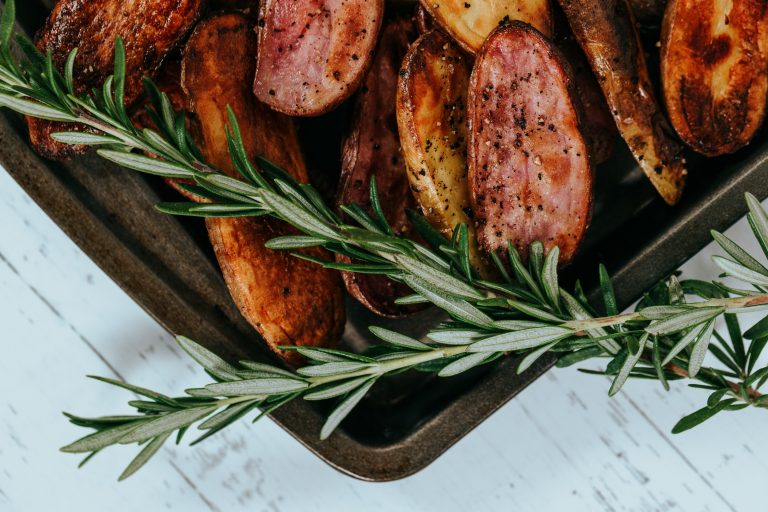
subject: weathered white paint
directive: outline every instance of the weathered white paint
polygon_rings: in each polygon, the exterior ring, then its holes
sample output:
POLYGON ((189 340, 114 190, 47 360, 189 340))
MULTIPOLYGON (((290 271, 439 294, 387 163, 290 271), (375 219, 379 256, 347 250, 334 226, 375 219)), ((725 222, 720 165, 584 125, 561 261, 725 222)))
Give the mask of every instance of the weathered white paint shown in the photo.
MULTIPOLYGON (((313 456, 268 420, 252 425, 243 423, 195 448, 169 447, 132 479, 118 485, 116 477, 135 452, 135 447, 113 449, 97 456, 84 470, 76 470, 77 458, 57 452, 57 448, 83 433, 59 415, 64 410, 85 414, 124 412, 125 393, 83 378, 85 374, 115 375, 172 393, 205 380, 203 374, 183 357, 165 332, 109 280, 45 216, 6 174, 0 171, 0 323, 2 330, 0 365, 0 511, 81 510, 286 511, 557 510, 580 511, 736 511, 761 509, 768 470, 767 415, 761 411, 726 413, 687 435, 671 436, 668 431, 681 415, 700 407, 707 394, 678 385, 669 394, 650 383, 632 382, 614 400, 606 396, 608 381, 569 370, 550 372, 423 472, 403 481, 383 484, 362 483, 336 473, 313 456)), ((685 266, 686 276, 713 276, 709 248, 685 266)), ((743 220, 730 234, 741 241, 749 238, 743 220)))

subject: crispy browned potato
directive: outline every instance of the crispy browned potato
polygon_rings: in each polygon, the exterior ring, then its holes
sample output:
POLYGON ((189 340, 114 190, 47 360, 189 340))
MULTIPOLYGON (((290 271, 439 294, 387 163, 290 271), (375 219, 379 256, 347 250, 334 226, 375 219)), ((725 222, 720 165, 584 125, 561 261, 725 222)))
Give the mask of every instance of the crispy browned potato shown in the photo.
POLYGON ((574 83, 584 114, 582 121, 582 127, 584 135, 589 145, 593 164, 598 165, 605 162, 612 156, 618 135, 618 131, 601 88, 584 53, 574 37, 565 19, 558 20, 557 29, 558 34, 554 39, 554 43, 561 51, 573 73, 574 83))
POLYGON ((440 31, 434 30, 423 35, 412 45, 405 58, 400 72, 397 99, 397 119, 403 154, 406 162, 411 189, 422 212, 431 224, 446 237, 450 238, 456 226, 463 223, 468 226, 471 240, 470 253, 473 266, 485 273, 484 267, 476 247, 467 179, 467 141, 466 106, 471 66, 471 61, 449 37, 440 31))
POLYGON ((470 189, 479 245, 484 252, 505 252, 509 240, 525 255, 532 241, 542 241, 548 250, 559 246, 562 263, 570 261, 579 246, 588 225, 592 201, 592 170, 588 145, 581 132, 579 102, 568 66, 561 54, 541 33, 519 21, 495 29, 486 41, 477 56, 470 83, 468 108, 469 134, 468 156, 470 189))
POLYGON ((273 109, 294 116, 316 116, 332 110, 357 90, 371 63, 384 11, 384 0, 308 0, 301 2, 294 0, 264 0, 261 4, 258 27, 258 49, 254 91, 258 98, 273 109))
POLYGON ((732 153, 748 144, 764 120, 768 90, 768 47, 760 48, 759 41, 768 41, 768 8, 764 0, 742 0, 730 2, 718 2, 714 0, 670 0, 665 16, 661 41, 661 66, 664 97, 671 123, 682 139, 697 152, 710 156, 732 153))
MULTIPOLYGON (((408 19, 398 19, 385 24, 373 64, 358 95, 350 132, 344 140, 342 152, 342 168, 337 203, 341 205, 356 203, 371 213, 369 190, 371 178, 375 177, 383 212, 393 230, 406 237, 413 235, 406 213, 406 208, 415 208, 415 201, 410 191, 405 163, 401 153, 396 117, 396 98, 399 67, 407 50, 416 33, 414 23, 408 19)), ((382 316, 398 316, 413 312, 415 307, 405 307, 394 304, 396 299, 411 292, 407 286, 393 282, 385 276, 344 272, 343 276, 348 292, 370 310, 382 316)), ((339 261, 350 262, 346 257, 336 256, 339 261)))
POLYGON ((626 0, 559 0, 575 36, 585 53, 602 88, 618 129, 641 168, 664 200, 671 205, 675 204, 681 196, 687 172, 685 168, 681 145, 673 138, 673 132, 655 97, 637 32, 626 0))
POLYGON ((479 50, 484 41, 494 28, 500 24, 513 20, 523 21, 533 26, 548 36, 552 36, 553 24, 553 18, 549 0, 472 0, 468 2, 463 0, 420 0, 422 7, 467 51, 473 53, 479 50))
MULTIPOLYGON (((289 226, 271 218, 212 218, 206 222, 216 255, 231 293, 244 316, 262 335, 270 348, 290 362, 297 362, 296 353, 279 351, 277 345, 333 346, 341 335, 345 322, 343 299, 339 274, 295 257, 286 252, 269 250, 263 246, 270 239, 291 233, 289 226)), ((256 43, 247 17, 240 14, 224 14, 208 19, 197 26, 184 50, 182 84, 189 101, 189 108, 197 117, 201 131, 201 148, 207 160, 231 175, 235 174, 227 148, 225 129, 227 122, 226 107, 230 106, 237 116, 249 156, 264 155, 300 181, 307 181, 307 173, 291 119, 272 111, 253 97, 249 79, 253 71, 253 52, 256 43)), ((329 259, 325 251, 316 249, 308 252, 314 256, 329 259)))
MULTIPOLYGON (((78 47, 74 70, 75 91, 80 94, 99 87, 113 71, 114 40, 120 35, 124 39, 126 50, 126 74, 125 101, 130 106, 142 95, 142 77, 154 75, 165 57, 195 23, 200 11, 202 0, 139 0, 128 2, 117 0, 85 1, 81 0, 58 0, 45 25, 37 34, 36 45, 42 51, 52 50, 54 65, 62 71, 70 51, 78 47)), ((38 153, 51 159, 64 159, 86 151, 87 147, 66 145, 52 140, 49 135, 58 131, 81 130, 85 127, 28 118, 31 143, 38 153)))
POLYGON ((417 4, 416 11, 414 17, 419 34, 421 35, 434 29, 434 20, 431 16, 424 8, 421 4, 417 4))

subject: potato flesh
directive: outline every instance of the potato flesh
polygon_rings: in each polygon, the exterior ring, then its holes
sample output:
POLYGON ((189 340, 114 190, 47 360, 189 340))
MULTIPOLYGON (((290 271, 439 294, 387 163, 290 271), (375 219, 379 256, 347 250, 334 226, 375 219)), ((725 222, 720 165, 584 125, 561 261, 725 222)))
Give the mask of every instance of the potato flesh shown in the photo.
POLYGON ((501 23, 516 20, 522 21, 531 25, 547 36, 551 36, 553 31, 553 19, 549 0, 472 0, 468 2, 461 0, 421 0, 421 6, 467 51, 473 53, 479 50, 487 36, 501 23))
POLYGON ((466 108, 471 62, 441 31, 431 31, 420 37, 411 47, 404 60, 399 79, 397 103, 397 120, 411 188, 422 212, 430 223, 448 239, 456 227, 462 223, 468 226, 471 240, 470 247, 471 261, 476 268, 482 269, 483 265, 477 252, 469 196, 467 177, 467 141, 466 108))

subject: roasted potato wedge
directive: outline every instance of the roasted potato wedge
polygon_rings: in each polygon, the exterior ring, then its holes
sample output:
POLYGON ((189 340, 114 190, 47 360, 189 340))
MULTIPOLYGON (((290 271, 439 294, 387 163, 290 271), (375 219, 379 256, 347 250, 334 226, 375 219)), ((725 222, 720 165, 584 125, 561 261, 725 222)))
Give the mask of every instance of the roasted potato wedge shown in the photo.
MULTIPOLYGON (((385 24, 372 66, 358 95, 351 130, 343 142, 342 157, 342 168, 337 203, 343 205, 355 203, 372 213, 369 191, 371 179, 375 177, 381 205, 388 222, 395 232, 407 237, 411 235, 411 227, 406 215, 406 207, 415 208, 415 202, 410 190, 405 163, 401 153, 396 117, 396 98, 399 67, 410 44, 415 39, 416 28, 410 19, 398 19, 385 24)), ((415 311, 413 307, 398 306, 394 300, 411 292, 407 286, 393 282, 385 276, 344 272, 343 276, 348 292, 371 311, 383 316, 398 316, 415 311)), ((339 261, 350 262, 346 257, 336 256, 339 261)))
POLYGON ((397 118, 402 150, 408 170, 410 185, 421 211, 432 225, 446 237, 450 238, 456 226, 463 223, 468 226, 472 242, 470 246, 472 264, 481 272, 484 267, 476 247, 467 179, 467 141, 466 106, 471 66, 471 59, 441 31, 433 30, 420 37, 410 48, 403 62, 399 78, 397 98, 397 118))
POLYGON ((627 143, 639 165, 664 200, 671 205, 675 204, 681 196, 687 172, 685 168, 681 145, 674 138, 673 131, 655 97, 637 32, 626 0, 559 0, 577 41, 584 51, 601 86, 621 136, 627 143))
POLYGON ((582 239, 589 221, 592 201, 592 169, 587 142, 582 134, 580 105, 569 67, 560 52, 540 33, 526 24, 514 22, 495 30, 488 38, 479 52, 471 76, 468 107, 469 139, 468 150, 469 182, 479 245, 484 252, 505 252, 509 240, 525 255, 532 241, 542 241, 548 250, 559 246, 561 262, 570 262, 582 239))
POLYGON ((716 156, 734 152, 748 144, 764 120, 768 93, 768 7, 764 0, 743 0, 731 2, 720 2, 713 0, 670 0, 665 16, 661 41, 661 68, 664 98, 671 123, 683 141, 696 151, 707 156, 716 156))
POLYGON ((549 0, 473 0, 469 2, 461 0, 421 0, 421 5, 433 18, 444 29, 467 51, 471 53, 477 52, 490 32, 501 23, 516 20, 525 22, 533 26, 549 37, 553 33, 553 18, 549 0))
POLYGON ((309 0, 302 2, 291 0, 263 0, 259 13, 257 62, 254 86, 254 92, 261 101, 275 110, 294 116, 316 116, 329 111, 356 92, 371 63, 384 11, 384 0, 309 0))
MULTIPOLYGON (((68 55, 75 48, 79 48, 73 73, 77 93, 89 92, 93 88, 99 88, 114 69, 114 42, 118 35, 124 39, 126 50, 126 70, 125 101, 130 106, 142 95, 142 77, 154 75, 165 57, 178 43, 198 19, 203 0, 141 0, 129 2, 118 0, 104 0, 97 2, 77 0, 58 0, 45 24, 36 36, 36 45, 44 53, 51 49, 54 65, 62 71, 68 55)), ((31 144, 36 151, 47 158, 64 159, 84 152, 88 148, 59 143, 50 138, 51 134, 60 131, 81 130, 85 127, 28 118, 31 144)))
MULTIPOLYGON (((296 353, 279 351, 278 345, 333 346, 341 335, 345 321, 340 275, 313 263, 298 259, 285 252, 269 250, 263 246, 270 239, 291 233, 292 229, 282 222, 265 218, 210 218, 206 223, 215 252, 231 294, 246 319, 260 332, 271 349, 290 362, 298 361, 296 353)), ((230 106, 236 114, 247 150, 251 156, 264 155, 300 181, 307 181, 307 173, 291 119, 272 111, 253 97, 249 82, 253 72, 252 54, 256 43, 248 18, 240 14, 222 14, 199 23, 186 45, 182 65, 182 85, 187 96, 189 110, 195 114, 201 130, 201 149, 208 161, 230 174, 235 174, 227 148, 225 129, 227 124, 226 107, 230 106)), ((308 251, 316 257, 330 258, 323 250, 308 251)))
POLYGON ((589 145, 593 164, 598 165, 608 160, 613 153, 618 132, 604 95, 587 59, 568 26, 567 22, 564 18, 557 23, 557 35, 554 39, 554 43, 562 53, 569 65, 573 73, 574 84, 582 107, 582 111, 586 114, 582 119, 582 126, 584 135, 589 145))

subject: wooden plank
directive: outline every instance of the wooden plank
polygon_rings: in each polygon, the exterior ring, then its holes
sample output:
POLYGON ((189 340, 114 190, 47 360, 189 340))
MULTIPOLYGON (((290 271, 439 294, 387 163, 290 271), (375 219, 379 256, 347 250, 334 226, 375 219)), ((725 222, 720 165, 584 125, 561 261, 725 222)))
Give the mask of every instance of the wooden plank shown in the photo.
MULTIPOLYGON (((724 414, 699 430, 677 437, 667 433, 680 416, 700 406, 706 395, 677 385, 668 395, 652 384, 633 382, 616 399, 607 398, 608 379, 584 375, 574 370, 556 370, 547 374, 427 469, 407 480, 382 484, 363 483, 344 477, 325 465, 268 419, 254 426, 245 422, 195 448, 169 447, 132 479, 118 485, 114 479, 135 452, 135 447, 110 449, 78 472, 75 458, 55 450, 83 432, 65 422, 60 410, 89 414, 124 412, 128 394, 82 378, 85 374, 120 375, 128 380, 171 392, 202 383, 206 377, 179 352, 168 335, 129 299, 58 230, 4 173, 0 173, 0 211, 4 235, 0 240, 0 315, 6 352, 0 362, 0 436, 8 441, 0 444, 0 510, 41 510, 62 504, 83 510, 250 510, 465 510, 613 510, 654 511, 744 510, 761 497, 756 483, 768 477, 768 448, 760 439, 763 411, 724 414), (43 481, 46 492, 35 492, 43 481)), ((701 266, 706 254, 687 267, 711 277, 711 267, 701 266)))

